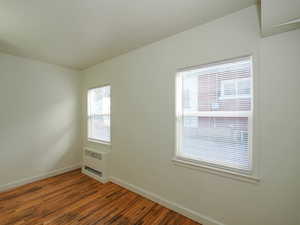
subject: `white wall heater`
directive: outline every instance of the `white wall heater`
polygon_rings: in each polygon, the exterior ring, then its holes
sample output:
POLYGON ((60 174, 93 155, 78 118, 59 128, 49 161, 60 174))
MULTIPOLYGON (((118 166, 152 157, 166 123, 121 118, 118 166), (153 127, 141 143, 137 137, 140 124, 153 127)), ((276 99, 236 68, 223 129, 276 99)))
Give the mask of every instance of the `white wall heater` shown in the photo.
POLYGON ((94 149, 88 148, 84 148, 83 151, 83 158, 82 173, 83 173, 101 182, 101 183, 105 183, 108 182, 108 159, 109 153, 107 152, 101 151, 94 149))

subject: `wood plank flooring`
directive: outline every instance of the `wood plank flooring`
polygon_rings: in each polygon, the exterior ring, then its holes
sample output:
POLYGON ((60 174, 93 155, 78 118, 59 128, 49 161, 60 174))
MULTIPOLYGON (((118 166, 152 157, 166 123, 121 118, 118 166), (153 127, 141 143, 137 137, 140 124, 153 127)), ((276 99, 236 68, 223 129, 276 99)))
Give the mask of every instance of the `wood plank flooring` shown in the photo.
POLYGON ((39 181, 11 190, 7 192, 0 193, 0 225, 100 225, 199 225, 199 223, 193 221, 181 215, 113 183, 102 184, 81 173, 79 169, 64 174, 39 181))

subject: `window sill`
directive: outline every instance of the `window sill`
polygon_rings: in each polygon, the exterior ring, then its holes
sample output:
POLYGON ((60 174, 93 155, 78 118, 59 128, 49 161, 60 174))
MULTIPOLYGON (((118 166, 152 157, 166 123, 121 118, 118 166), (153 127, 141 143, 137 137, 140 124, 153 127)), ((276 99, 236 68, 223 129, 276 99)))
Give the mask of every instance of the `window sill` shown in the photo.
POLYGON ((88 142, 90 142, 104 145, 109 146, 111 146, 111 142, 107 142, 93 139, 88 139, 88 142))
POLYGON ((248 175, 235 172, 224 169, 218 168, 211 166, 204 165, 200 163, 193 162, 180 158, 174 157, 172 160, 173 164, 179 166, 185 167, 187 168, 200 170, 206 172, 224 177, 232 179, 256 184, 260 182, 260 178, 252 175, 248 175))

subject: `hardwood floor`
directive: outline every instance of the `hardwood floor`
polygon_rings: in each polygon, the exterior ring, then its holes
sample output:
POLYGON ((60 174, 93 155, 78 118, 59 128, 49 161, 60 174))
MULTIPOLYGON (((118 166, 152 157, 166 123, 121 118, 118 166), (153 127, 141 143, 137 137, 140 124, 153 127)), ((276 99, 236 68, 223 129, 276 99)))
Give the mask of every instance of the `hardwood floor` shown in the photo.
POLYGON ((0 193, 0 225, 98 225, 193 225, 199 225, 199 224, 181 215, 113 183, 102 184, 81 173, 79 169, 57 176, 32 183, 6 192, 0 193))

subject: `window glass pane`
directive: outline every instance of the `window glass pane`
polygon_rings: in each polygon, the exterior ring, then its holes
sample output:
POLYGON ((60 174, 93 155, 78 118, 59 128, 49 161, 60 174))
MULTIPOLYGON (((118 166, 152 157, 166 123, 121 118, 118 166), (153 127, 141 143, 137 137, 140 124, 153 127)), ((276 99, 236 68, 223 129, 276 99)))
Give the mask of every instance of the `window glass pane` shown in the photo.
POLYGON ((107 142, 110 142, 110 86, 106 86, 104 87, 92 89, 88 91, 88 138, 107 142))
POLYGON ((226 62, 181 72, 182 88, 182 118, 180 127, 181 131, 181 145, 177 154, 186 158, 211 164, 233 168, 242 171, 247 171, 252 170, 249 134, 249 122, 252 115, 251 76, 251 58, 244 58, 239 61, 231 62, 226 62))
POLYGON ((198 119, 197 117, 193 117, 189 116, 191 117, 184 117, 184 127, 185 127, 192 128, 190 127, 197 128, 198 126, 198 119))
POLYGON ((235 96, 236 94, 236 82, 235 84, 234 80, 230 80, 229 82, 224 81, 222 82, 221 80, 221 85, 223 85, 223 90, 222 92, 223 96, 235 96))
POLYGON ((238 95, 242 96, 247 95, 245 96, 249 95, 248 96, 250 95, 251 86, 250 79, 244 78, 246 79, 242 79, 238 81, 237 86, 238 91, 238 95))
POLYGON ((196 111, 198 108, 198 90, 199 86, 198 81, 198 77, 196 76, 189 76, 189 78, 184 80, 183 87, 183 105, 185 110, 192 111, 196 111))
POLYGON ((190 126, 184 122, 183 131, 182 155, 188 158, 204 161, 211 163, 215 163, 240 169, 249 170, 250 166, 248 136, 248 118, 238 117, 240 118, 220 117, 190 117, 192 118, 185 117, 184 121, 193 119, 194 121, 197 120, 197 126, 190 126))
POLYGON ((250 84, 251 68, 251 64, 250 59, 235 63, 230 63, 192 70, 183 72, 183 95, 182 102, 183 100, 184 111, 247 111, 251 110, 250 84), (240 98, 239 94, 244 96, 246 98, 240 98))
POLYGON ((99 140, 103 141, 110 142, 110 116, 108 115, 103 116, 99 115, 96 115, 89 117, 88 124, 88 137, 91 139, 99 140))

